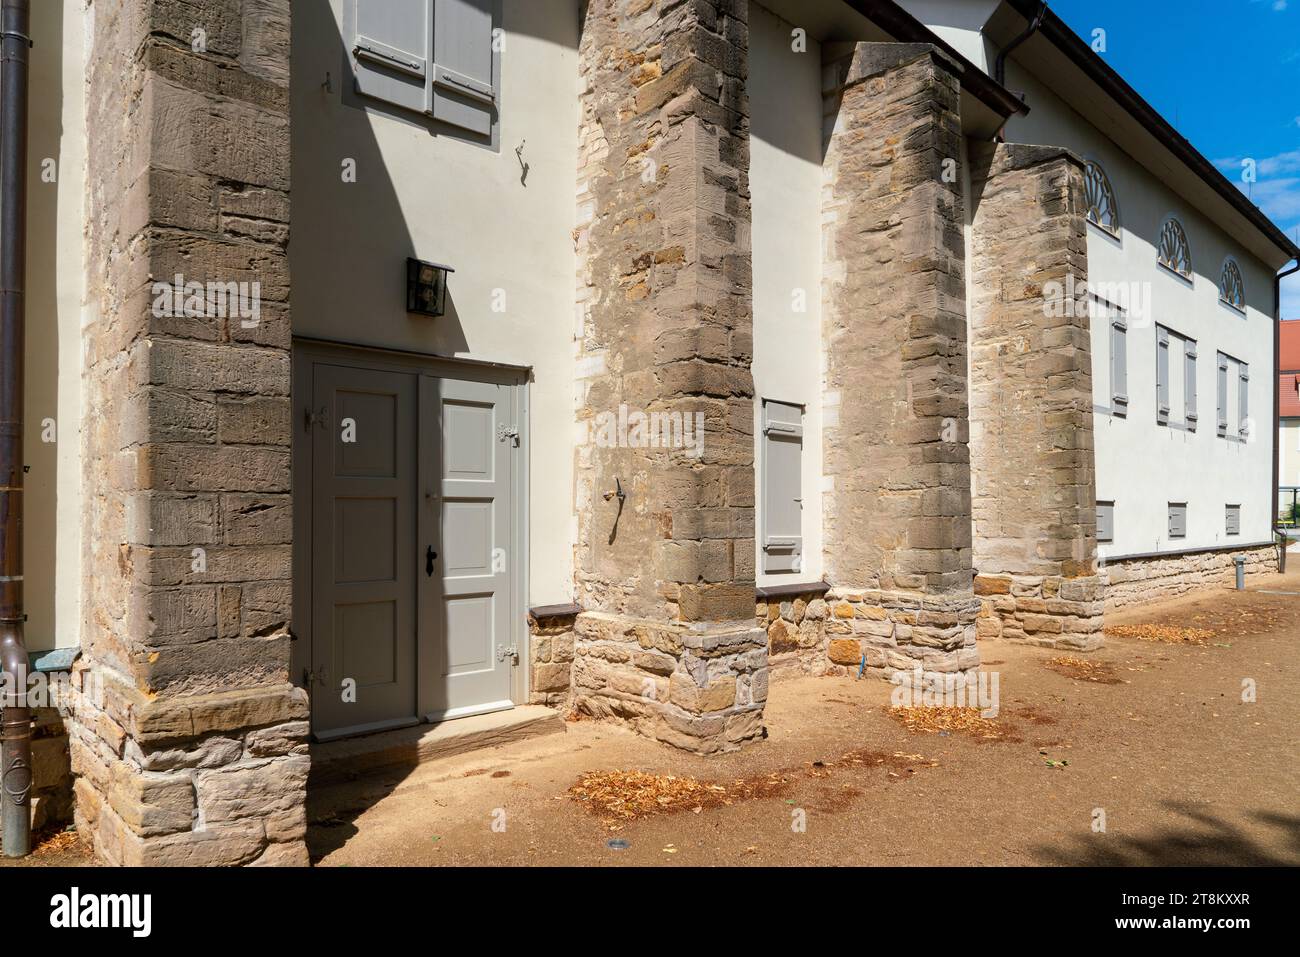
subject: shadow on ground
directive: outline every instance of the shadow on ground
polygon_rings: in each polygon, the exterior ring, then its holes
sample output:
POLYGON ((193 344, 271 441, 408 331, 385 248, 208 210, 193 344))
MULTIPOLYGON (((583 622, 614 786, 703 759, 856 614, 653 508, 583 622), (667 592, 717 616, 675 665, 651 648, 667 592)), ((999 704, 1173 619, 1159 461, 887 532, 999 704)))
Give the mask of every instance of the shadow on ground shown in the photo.
POLYGON ((1242 827, 1202 809, 1175 802, 1163 802, 1170 815, 1170 824, 1137 836, 1122 836, 1111 834, 1076 835, 1066 844, 1035 847, 1035 856, 1044 863, 1077 866, 1293 866, 1300 864, 1300 817, 1268 811, 1253 811, 1248 817, 1258 824, 1249 834, 1242 827))

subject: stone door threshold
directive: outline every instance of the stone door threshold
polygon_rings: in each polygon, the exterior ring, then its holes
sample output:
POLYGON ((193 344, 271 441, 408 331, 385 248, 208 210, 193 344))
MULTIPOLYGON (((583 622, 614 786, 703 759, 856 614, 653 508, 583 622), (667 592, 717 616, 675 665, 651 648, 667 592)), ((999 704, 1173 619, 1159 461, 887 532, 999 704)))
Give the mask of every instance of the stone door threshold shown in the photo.
POLYGON ((334 741, 312 744, 311 749, 311 783, 315 785, 354 780, 377 771, 414 766, 441 758, 549 734, 566 732, 566 725, 559 711, 543 706, 527 705, 507 710, 334 741))

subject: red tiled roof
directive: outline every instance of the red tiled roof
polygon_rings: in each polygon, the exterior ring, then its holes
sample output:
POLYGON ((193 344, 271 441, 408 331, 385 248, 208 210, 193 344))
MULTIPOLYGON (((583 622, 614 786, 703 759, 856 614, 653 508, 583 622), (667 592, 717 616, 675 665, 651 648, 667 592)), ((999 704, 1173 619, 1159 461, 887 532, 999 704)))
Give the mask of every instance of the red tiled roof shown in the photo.
POLYGON ((1300 417, 1300 374, 1294 373, 1279 374, 1279 416, 1284 417, 1300 417))
POLYGON ((1300 319, 1280 322, 1280 342, 1279 371, 1300 372, 1300 319))

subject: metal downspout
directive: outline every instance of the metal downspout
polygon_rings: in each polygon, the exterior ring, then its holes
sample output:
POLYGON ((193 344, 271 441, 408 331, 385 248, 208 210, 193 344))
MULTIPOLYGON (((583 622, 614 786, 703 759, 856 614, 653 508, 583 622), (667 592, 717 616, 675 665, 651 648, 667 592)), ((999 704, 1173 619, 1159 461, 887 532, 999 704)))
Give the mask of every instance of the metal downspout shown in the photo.
POLYGON ((1048 3, 1044 0, 1037 14, 1024 31, 999 52, 995 60, 994 78, 1000 86, 1005 86, 1006 63, 1009 56, 1016 48, 1025 42, 1035 33, 1039 30, 1048 11, 1048 3))
MULTIPOLYGON (((1006 79, 1006 64, 1010 54, 1039 30, 1048 11, 1048 3, 1043 0, 1038 12, 1024 31, 998 52, 994 66, 994 79, 999 86, 1005 87, 1006 79)), ((995 142, 1004 142, 1005 121, 991 139, 995 142)), ((1024 93, 1019 93, 1020 99, 1024 101, 1024 93)))
POLYGON ((23 563, 22 559, 24 370, 28 84, 30 0, 0 0, 0 663, 6 682, 0 693, 0 745, 0 796, 4 855, 19 858, 31 852, 31 758, 32 714, 26 703, 28 656, 23 637, 23 563))

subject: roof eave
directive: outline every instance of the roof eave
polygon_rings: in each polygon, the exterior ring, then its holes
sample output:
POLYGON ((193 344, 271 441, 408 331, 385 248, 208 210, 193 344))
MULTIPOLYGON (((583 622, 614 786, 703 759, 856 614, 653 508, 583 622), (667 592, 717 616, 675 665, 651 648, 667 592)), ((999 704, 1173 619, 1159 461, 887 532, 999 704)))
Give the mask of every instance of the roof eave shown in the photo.
MULTIPOLYGON (((1300 259, 1300 248, 1257 206, 1238 189, 1207 159, 1049 8, 1038 31, 1064 54, 1109 96, 1120 105, 1182 162, 1239 212, 1274 245, 1292 259, 1300 259)), ((1042 5, 1040 0, 1005 0, 1008 6, 1027 21, 1035 16, 1042 5)))
POLYGON ((871 21, 899 42, 927 43, 935 46, 956 64, 961 87, 1004 118, 1028 114, 1030 108, 1021 98, 1000 84, 930 29, 892 0, 842 0, 846 5, 871 21))

